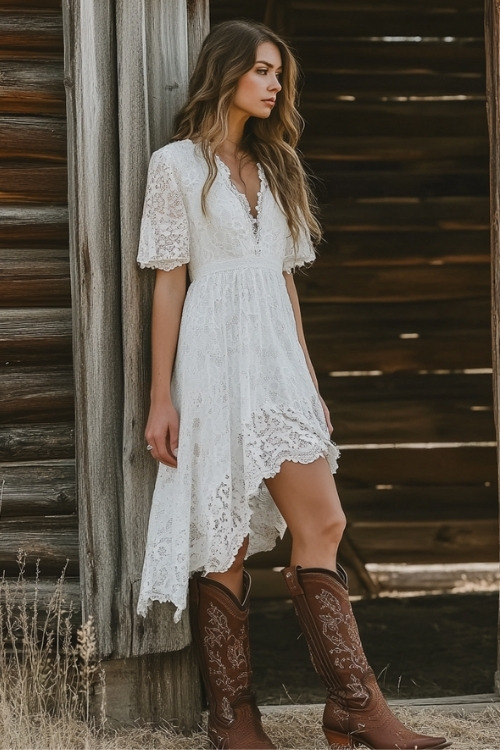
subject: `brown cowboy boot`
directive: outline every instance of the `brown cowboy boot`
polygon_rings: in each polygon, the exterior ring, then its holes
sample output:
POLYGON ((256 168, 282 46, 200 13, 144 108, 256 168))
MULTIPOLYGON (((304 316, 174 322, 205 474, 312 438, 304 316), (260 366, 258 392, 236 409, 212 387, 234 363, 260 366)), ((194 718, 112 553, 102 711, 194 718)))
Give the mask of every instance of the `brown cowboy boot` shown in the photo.
POLYGON ((263 730, 260 711, 257 706, 255 696, 251 689, 252 672, 250 662, 248 616, 248 596, 251 582, 249 574, 244 571, 244 595, 242 604, 231 591, 215 580, 197 575, 190 582, 190 619, 193 638, 198 654, 198 659, 209 705, 208 728, 209 738, 217 750, 275 750, 275 746, 263 730))
POLYGON ((437 738, 414 733, 401 723, 391 712, 381 692, 372 669, 368 665, 360 640, 359 633, 349 600, 346 573, 339 565, 336 573, 322 568, 303 569, 298 566, 285 568, 283 574, 291 594, 299 621, 307 641, 313 665, 326 686, 328 695, 323 716, 323 730, 330 745, 353 748, 357 742, 373 750, 436 750, 450 746, 445 738, 437 738))

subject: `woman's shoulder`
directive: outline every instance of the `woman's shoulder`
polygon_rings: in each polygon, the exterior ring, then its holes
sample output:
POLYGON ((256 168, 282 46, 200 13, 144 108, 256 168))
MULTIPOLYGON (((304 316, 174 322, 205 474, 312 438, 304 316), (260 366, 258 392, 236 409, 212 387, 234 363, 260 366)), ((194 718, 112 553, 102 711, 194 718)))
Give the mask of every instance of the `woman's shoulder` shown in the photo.
POLYGON ((188 159, 194 158, 196 149, 196 145, 189 139, 185 139, 183 140, 173 141, 165 145, 153 153, 151 158, 157 161, 169 164, 173 166, 188 159))

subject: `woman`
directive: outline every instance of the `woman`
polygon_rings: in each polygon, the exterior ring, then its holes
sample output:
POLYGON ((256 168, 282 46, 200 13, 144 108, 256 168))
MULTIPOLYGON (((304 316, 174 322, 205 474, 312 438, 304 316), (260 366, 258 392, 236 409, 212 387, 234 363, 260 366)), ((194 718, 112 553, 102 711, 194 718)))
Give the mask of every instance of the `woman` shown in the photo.
POLYGON ((331 473, 336 471, 338 451, 330 439, 332 427, 306 347, 292 270, 314 260, 313 242, 320 240, 321 230, 313 214, 307 180, 295 150, 302 122, 295 108, 297 66, 286 43, 263 25, 237 20, 215 27, 205 40, 190 85, 188 101, 178 115, 173 142, 153 154, 149 169, 138 260, 142 267, 157 268, 152 315, 152 377, 150 413, 145 432, 147 448, 160 465, 153 501, 138 610, 143 615, 153 600, 174 602, 177 621, 186 604, 189 581, 191 625, 209 703, 208 735, 216 748, 275 748, 262 726, 252 689, 248 639, 248 600, 250 579, 243 567, 246 556, 272 547, 287 525, 293 541, 290 566, 283 571, 317 671, 328 689, 323 728, 329 742, 351 747, 354 739, 371 748, 441 748, 447 746, 445 739, 420 736, 408 730, 390 713, 363 654, 349 602, 345 572, 336 565, 336 554, 346 522, 331 473), (187 290, 187 267, 191 283, 187 290))

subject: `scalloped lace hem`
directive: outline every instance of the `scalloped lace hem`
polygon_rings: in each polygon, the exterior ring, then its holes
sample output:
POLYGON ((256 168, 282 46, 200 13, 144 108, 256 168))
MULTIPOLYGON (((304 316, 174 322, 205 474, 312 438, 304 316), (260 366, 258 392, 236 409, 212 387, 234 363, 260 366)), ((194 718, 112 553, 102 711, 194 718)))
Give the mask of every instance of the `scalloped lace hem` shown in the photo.
MULTIPOLYGON (((140 616, 145 617, 153 602, 170 603, 176 608, 173 617, 174 623, 178 623, 187 607, 187 590, 189 579, 194 573, 199 572, 203 575, 226 572, 231 566, 246 537, 252 535, 251 521, 254 511, 250 501, 262 492, 268 493, 272 497, 265 485, 265 480, 275 477, 279 472, 284 462, 289 461, 305 465, 313 462, 322 457, 327 459, 333 474, 338 468, 337 462, 341 452, 333 442, 326 445, 307 452, 285 453, 260 475, 259 480, 251 479, 251 486, 245 494, 245 499, 249 512, 248 517, 236 537, 236 542, 232 545, 226 558, 219 565, 209 564, 193 568, 190 572, 186 584, 182 600, 174 594, 160 593, 151 594, 138 602, 137 611, 140 616)), ((274 531, 269 530, 269 536, 274 535, 274 541, 261 538, 257 549, 251 549, 251 544, 245 559, 258 552, 264 552, 272 550, 276 545, 278 538, 282 538, 286 528, 285 524, 282 528, 274 526, 274 531)))

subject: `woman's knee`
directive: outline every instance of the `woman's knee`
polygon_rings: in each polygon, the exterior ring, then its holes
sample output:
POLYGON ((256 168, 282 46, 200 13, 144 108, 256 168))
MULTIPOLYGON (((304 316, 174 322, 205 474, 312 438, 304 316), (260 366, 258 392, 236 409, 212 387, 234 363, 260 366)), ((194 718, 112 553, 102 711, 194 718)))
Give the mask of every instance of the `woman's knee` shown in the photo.
POLYGON ((300 541, 309 545, 328 546, 338 546, 342 538, 346 525, 346 517, 344 513, 341 509, 337 509, 326 518, 311 518, 308 523, 301 524, 297 529, 290 530, 294 541, 300 541))

